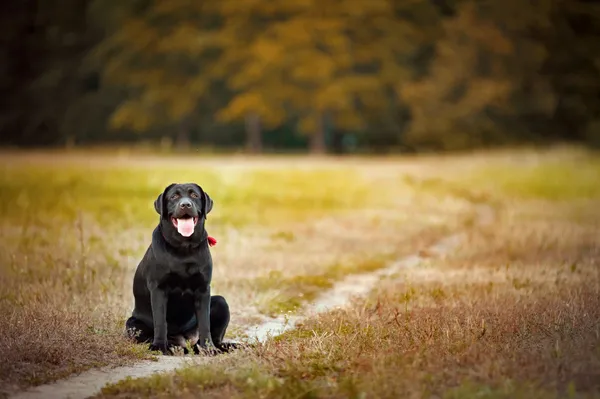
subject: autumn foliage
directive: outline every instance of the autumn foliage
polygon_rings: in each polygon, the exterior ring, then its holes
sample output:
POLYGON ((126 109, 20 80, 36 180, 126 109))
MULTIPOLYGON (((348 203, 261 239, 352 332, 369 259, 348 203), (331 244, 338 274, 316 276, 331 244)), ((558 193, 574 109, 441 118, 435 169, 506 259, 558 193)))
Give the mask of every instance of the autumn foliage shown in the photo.
MULTIPOLYGON (((588 1, 544 0, 534 2, 485 0, 377 0, 361 1, 339 0, 223 0, 210 2, 139 0, 127 2, 94 0, 85 6, 87 25, 78 28, 82 37, 90 38, 74 56, 39 72, 41 82, 48 82, 25 95, 53 106, 44 113, 53 116, 59 135, 102 140, 137 133, 156 138, 168 136, 187 145, 190 139, 217 145, 228 129, 244 130, 249 150, 260 151, 268 134, 291 134, 306 137, 313 152, 327 152, 336 138, 351 136, 367 147, 373 143, 415 149, 455 149, 515 142, 563 139, 600 143, 600 71, 596 48, 600 35, 600 7, 588 1), (69 85, 79 87, 90 74, 98 80, 96 87, 72 90, 64 102, 52 103, 50 94, 69 85), (39 95, 41 89, 50 91, 46 97, 39 95)), ((53 10, 49 7, 39 11, 64 28, 70 8, 53 10)), ((26 122, 49 126, 48 116, 26 122)), ((26 131, 41 130, 37 124, 26 131)))

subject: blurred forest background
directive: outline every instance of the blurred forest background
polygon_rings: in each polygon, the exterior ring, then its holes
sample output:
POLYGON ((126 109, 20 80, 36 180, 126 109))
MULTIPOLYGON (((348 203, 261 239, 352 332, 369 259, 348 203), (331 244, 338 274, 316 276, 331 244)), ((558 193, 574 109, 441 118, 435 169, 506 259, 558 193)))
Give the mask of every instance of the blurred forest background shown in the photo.
POLYGON ((0 8, 1 27, 0 82, 3 95, 0 118, 1 144, 12 146, 64 146, 146 143, 177 149, 196 148, 263 151, 357 152, 442 151, 527 143, 578 142, 600 147, 600 2, 577 0, 250 0, 23 0, 3 2, 0 8))

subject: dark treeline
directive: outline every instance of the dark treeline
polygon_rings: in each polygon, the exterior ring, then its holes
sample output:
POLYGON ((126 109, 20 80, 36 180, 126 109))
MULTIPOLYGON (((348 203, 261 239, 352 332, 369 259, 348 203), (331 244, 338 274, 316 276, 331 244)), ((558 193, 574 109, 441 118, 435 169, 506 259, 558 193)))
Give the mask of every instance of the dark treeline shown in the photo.
POLYGON ((4 145, 35 146, 62 146, 145 141, 185 147, 244 147, 250 151, 308 149, 312 152, 427 150, 449 150, 509 144, 575 141, 600 147, 600 5, 596 1, 568 0, 479 0, 221 0, 214 2, 179 0, 26 0, 1 3, 0 83, 4 92, 0 117, 1 140, 4 145))

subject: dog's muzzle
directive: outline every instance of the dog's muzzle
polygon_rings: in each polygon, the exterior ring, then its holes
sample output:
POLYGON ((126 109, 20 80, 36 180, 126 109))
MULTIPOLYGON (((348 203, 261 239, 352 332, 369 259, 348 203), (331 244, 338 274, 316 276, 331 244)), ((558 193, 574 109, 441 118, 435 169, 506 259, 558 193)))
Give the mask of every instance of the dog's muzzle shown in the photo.
POLYGON ((171 220, 174 226, 177 230, 179 234, 185 237, 190 237, 194 232, 195 227, 199 219, 191 201, 188 199, 182 199, 179 203, 175 212, 171 220))

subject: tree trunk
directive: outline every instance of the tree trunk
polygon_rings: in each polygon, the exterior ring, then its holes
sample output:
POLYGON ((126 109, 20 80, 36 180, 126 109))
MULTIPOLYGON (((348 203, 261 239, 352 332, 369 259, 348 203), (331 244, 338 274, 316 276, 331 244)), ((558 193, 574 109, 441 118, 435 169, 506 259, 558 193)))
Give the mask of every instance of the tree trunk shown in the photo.
POLYGON ((175 148, 178 150, 188 150, 190 146, 190 117, 185 117, 181 122, 176 136, 175 143, 175 148))
POLYGON ((247 139, 246 146, 248 152, 254 154, 258 154, 262 152, 262 130, 261 125, 260 116, 255 113, 250 113, 246 115, 245 121, 246 135, 247 139))
POLYGON ((310 138, 310 154, 325 154, 327 149, 325 139, 325 118, 323 114, 320 114, 318 118, 318 122, 315 130, 310 138))
POLYGON ((340 155, 344 153, 345 148, 344 147, 344 135, 342 132, 334 130, 332 133, 331 140, 331 151, 332 153, 340 155))

